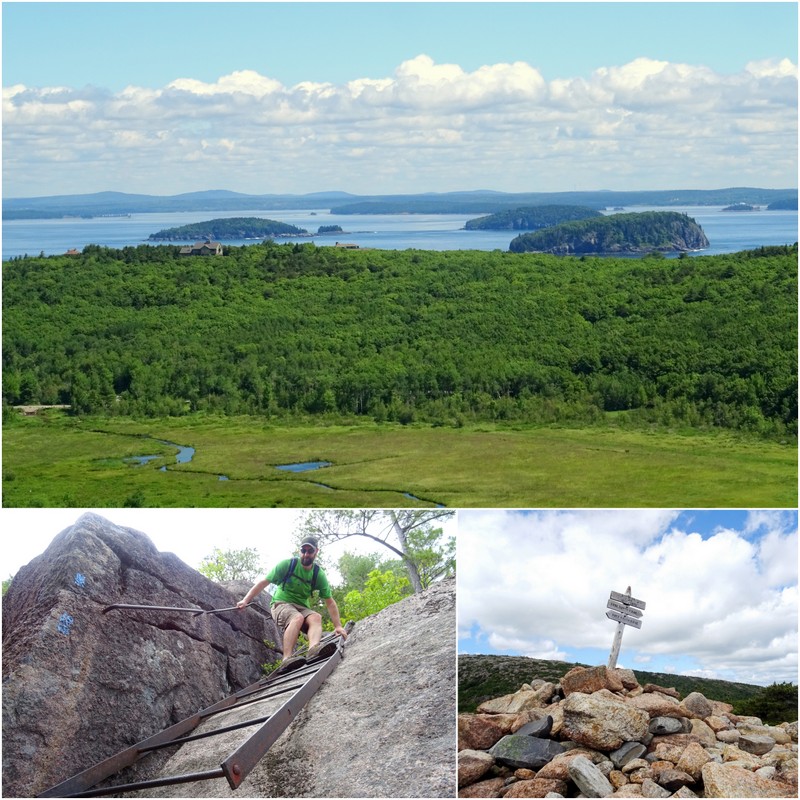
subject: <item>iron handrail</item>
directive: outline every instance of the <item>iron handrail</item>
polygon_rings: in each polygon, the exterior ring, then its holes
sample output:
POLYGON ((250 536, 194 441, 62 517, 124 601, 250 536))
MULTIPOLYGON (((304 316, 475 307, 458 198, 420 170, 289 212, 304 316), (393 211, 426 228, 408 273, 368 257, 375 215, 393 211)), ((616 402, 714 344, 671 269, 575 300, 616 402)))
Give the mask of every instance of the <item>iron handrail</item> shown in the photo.
MULTIPOLYGON (((41 793, 37 797, 91 797, 175 784, 225 777, 232 789, 236 789, 295 718, 343 657, 344 637, 327 634, 322 642, 333 638, 337 640, 336 650, 331 656, 314 661, 299 669, 284 674, 278 673, 266 677, 202 710, 92 766, 41 793), (148 753, 198 739, 261 723, 261 726, 216 769, 147 781, 94 789, 98 783, 131 766, 148 753), (192 736, 191 732, 203 722, 217 714, 291 692, 291 696, 273 713, 266 716, 192 736)), ((345 629, 348 633, 354 625, 351 621, 345 629)))
POLYGON ((239 610, 240 606, 228 607, 230 608, 210 609, 206 610, 197 608, 175 607, 118 603, 107 606, 102 609, 103 614, 107 613, 112 610, 138 610, 155 611, 176 612, 191 613, 195 616, 207 614, 216 614, 229 611, 239 610))

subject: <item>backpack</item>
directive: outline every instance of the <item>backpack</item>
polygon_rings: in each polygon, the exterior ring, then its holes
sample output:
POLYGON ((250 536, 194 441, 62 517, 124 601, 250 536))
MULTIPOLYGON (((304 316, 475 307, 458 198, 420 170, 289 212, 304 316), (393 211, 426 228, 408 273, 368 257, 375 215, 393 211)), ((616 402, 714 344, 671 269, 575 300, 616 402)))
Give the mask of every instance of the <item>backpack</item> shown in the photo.
MULTIPOLYGON (((281 588, 285 589, 286 584, 293 575, 297 564, 300 559, 296 556, 291 559, 291 560, 287 571, 280 584, 281 588)), ((312 595, 316 588, 317 579, 319 572, 319 565, 315 563, 313 566, 310 593, 312 595)))

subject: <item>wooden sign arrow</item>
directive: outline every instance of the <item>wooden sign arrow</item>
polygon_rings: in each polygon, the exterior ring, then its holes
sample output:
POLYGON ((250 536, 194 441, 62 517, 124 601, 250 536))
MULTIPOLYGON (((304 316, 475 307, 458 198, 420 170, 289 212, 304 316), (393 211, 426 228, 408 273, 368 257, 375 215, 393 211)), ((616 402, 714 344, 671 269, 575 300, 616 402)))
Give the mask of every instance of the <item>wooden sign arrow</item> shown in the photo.
POLYGON ((622 624, 631 626, 640 629, 642 625, 642 621, 634 617, 630 617, 616 611, 610 610, 606 612, 606 616, 610 619, 622 624))
POLYGON ((636 617, 642 617, 643 613, 642 611, 632 606, 628 606, 618 601, 609 599, 607 603, 607 608, 627 614, 636 617))
POLYGON ((645 602, 629 595, 611 591, 610 595, 610 599, 621 603, 627 606, 632 606, 643 610, 647 607, 645 602))

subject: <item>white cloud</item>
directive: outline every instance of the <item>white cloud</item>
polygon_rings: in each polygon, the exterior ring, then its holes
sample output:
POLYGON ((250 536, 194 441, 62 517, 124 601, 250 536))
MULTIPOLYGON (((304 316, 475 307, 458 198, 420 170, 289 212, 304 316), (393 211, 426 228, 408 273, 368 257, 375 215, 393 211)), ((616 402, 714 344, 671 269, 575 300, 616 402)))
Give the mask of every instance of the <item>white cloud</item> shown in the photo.
POLYGON ((129 86, 116 94, 96 88, 10 86, 3 91, 3 139, 15 155, 6 167, 6 194, 58 193, 69 188, 55 184, 63 173, 53 169, 55 161, 74 163, 84 176, 83 192, 105 188, 169 193, 217 185, 219 175, 231 176, 231 189, 256 192, 322 190, 320 167, 341 187, 356 192, 397 192, 483 187, 519 191, 583 188, 660 188, 681 185, 710 188, 753 181, 764 186, 790 186, 796 178, 797 124, 797 67, 787 60, 754 62, 738 75, 720 75, 705 67, 639 58, 627 64, 598 69, 588 78, 560 78, 547 83, 536 68, 522 62, 493 64, 468 72, 455 64, 437 64, 424 53, 400 64, 390 77, 363 77, 344 84, 301 82, 291 87, 251 70, 239 70, 210 83, 184 76, 157 90, 129 86), (204 152, 214 152, 214 162, 188 175, 182 164, 204 152), (100 154, 125 159, 109 173, 100 154), (389 185, 376 184, 384 176, 389 185))
POLYGON ((765 77, 793 78, 796 80, 798 76, 798 67, 788 59, 784 58, 779 60, 775 59, 770 59, 750 62, 746 65, 745 70, 758 78, 765 77))
POLYGON ((633 595, 647 602, 641 630, 631 630, 626 643, 640 661, 657 655, 694 660, 700 668, 720 674, 733 672, 743 681, 756 674, 767 680, 797 680, 797 515, 754 513, 742 532, 721 528, 704 537, 679 522, 676 511, 464 512, 459 513, 459 627, 484 637, 501 650, 540 651, 542 642, 551 642, 553 652, 579 648, 609 648, 613 630, 604 613, 610 590, 624 592, 630 584, 633 595))

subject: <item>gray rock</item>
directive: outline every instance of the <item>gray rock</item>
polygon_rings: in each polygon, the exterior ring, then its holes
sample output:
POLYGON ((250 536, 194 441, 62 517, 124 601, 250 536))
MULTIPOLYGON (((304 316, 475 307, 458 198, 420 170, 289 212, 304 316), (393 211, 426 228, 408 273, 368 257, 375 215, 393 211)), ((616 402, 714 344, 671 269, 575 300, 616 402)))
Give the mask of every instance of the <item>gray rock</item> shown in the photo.
POLYGON ((595 798, 606 797, 614 793, 614 788, 602 772, 587 757, 579 755, 571 759, 567 768, 570 779, 576 784, 585 797, 595 798))
POLYGON ((525 724, 515 732, 518 735, 525 735, 540 738, 545 738, 549 736, 553 726, 553 720, 552 716, 548 715, 541 719, 525 724))
POLYGON ((74 525, 57 535, 45 552, 18 571, 3 601, 3 794, 7 796, 34 795, 89 766, 261 678, 261 664, 278 659, 281 637, 268 612, 254 609, 201 616, 175 612, 103 611, 105 605, 120 603, 208 609, 234 606, 238 599, 169 553, 160 553, 145 534, 118 526, 95 514, 83 514, 74 525), (264 639, 275 643, 275 649, 266 648, 264 639))
POLYGON ((666 735, 683 732, 684 726, 681 719, 670 717, 659 716, 652 719, 649 724, 649 732, 655 735, 666 735))
POLYGON ((641 758, 646 751, 646 746, 638 742, 628 742, 609 754, 611 760, 617 769, 621 769, 625 765, 632 760, 641 758))
POLYGON ((692 692, 684 698, 681 705, 688 713, 685 715, 691 718, 698 718, 703 719, 713 714, 713 708, 710 702, 700 692, 692 692))
POLYGON ((696 782, 693 777, 685 772, 675 769, 666 769, 660 771, 656 778, 657 782, 671 793, 683 786, 696 782))
POLYGON ((606 696, 602 691, 589 695, 575 691, 567 697, 563 704, 564 719, 560 735, 584 746, 605 752, 616 750, 626 742, 638 741, 648 733, 649 717, 648 713, 612 696, 606 696))
POLYGON ((672 793, 668 790, 664 788, 650 778, 645 778, 641 785, 642 797, 651 798, 665 798, 670 797, 672 793))
POLYGON ((499 763, 515 768, 540 769, 558 755, 565 751, 562 745, 554 741, 516 734, 512 734, 504 737, 488 751, 499 763))
POLYGON ((738 742, 739 749, 745 752, 756 755, 763 755, 771 751, 775 745, 775 740, 768 736, 764 735, 742 735, 738 742))

